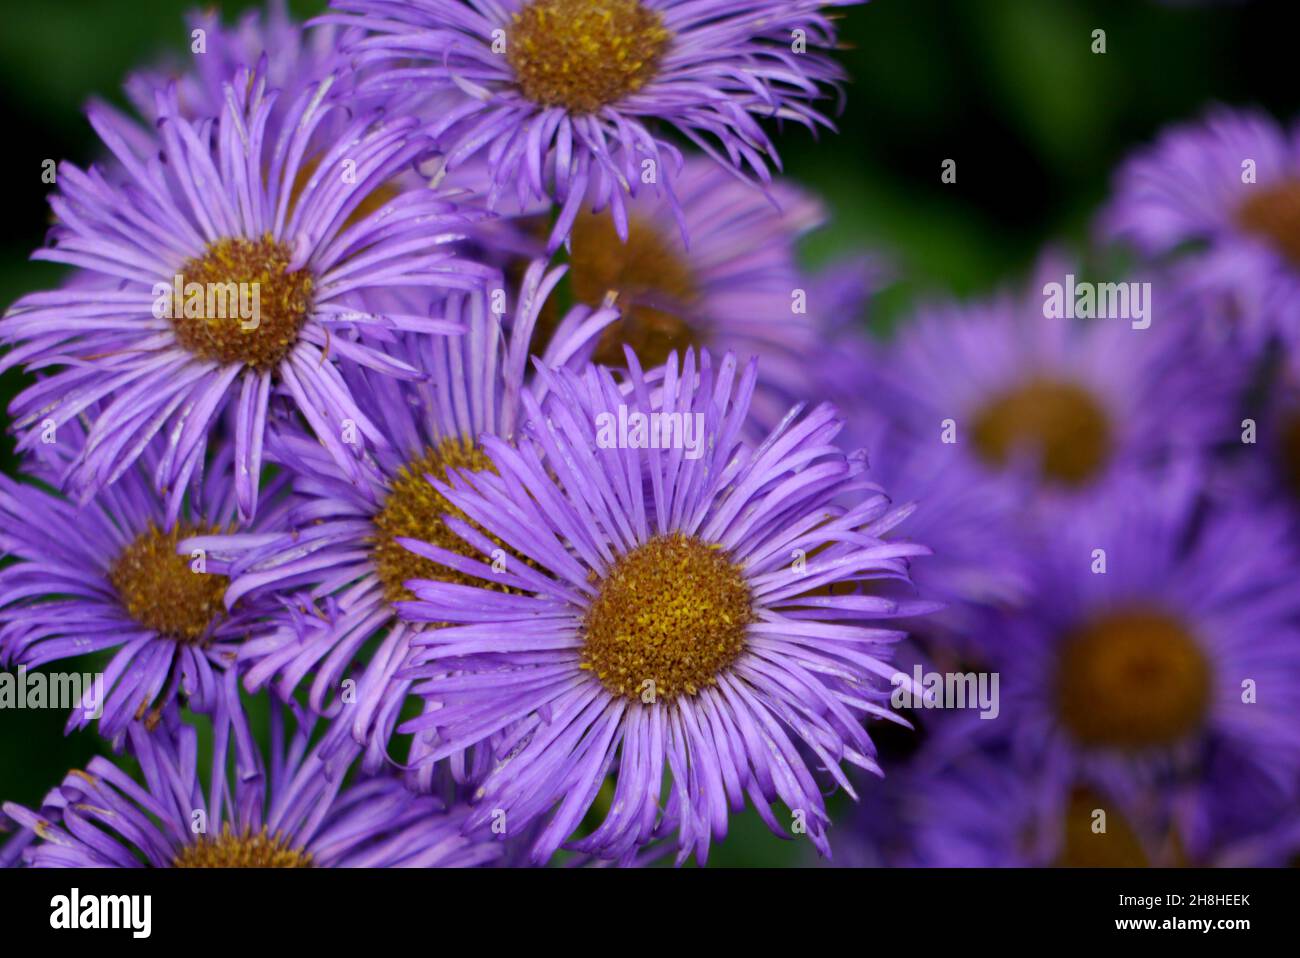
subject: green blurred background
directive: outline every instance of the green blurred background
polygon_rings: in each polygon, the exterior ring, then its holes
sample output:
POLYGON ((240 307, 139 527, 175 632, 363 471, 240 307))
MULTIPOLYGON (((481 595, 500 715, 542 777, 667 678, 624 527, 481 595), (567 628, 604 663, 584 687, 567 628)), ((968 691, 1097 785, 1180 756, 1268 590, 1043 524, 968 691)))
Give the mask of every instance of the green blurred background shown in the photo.
MULTIPOLYGON (((1300 86, 1295 79, 1294 1, 1231 3, 1161 3, 1156 0, 878 0, 841 12, 842 62, 852 78, 838 134, 815 139, 794 127, 778 140, 788 174, 823 195, 835 219, 806 243, 810 264, 865 248, 881 250, 894 260, 899 280, 873 303, 873 318, 883 326, 902 320, 916 295, 939 291, 974 294, 1024 270, 1045 241, 1082 242, 1117 161, 1168 123, 1195 116, 1209 101, 1259 105, 1286 119, 1300 113, 1300 86), (940 183, 941 163, 957 160, 957 184, 940 183), (1094 29, 1106 30, 1106 54, 1091 53, 1094 29)), ((118 89, 128 71, 166 55, 179 60, 189 55, 184 0, 4 0, 0 5, 0 79, 6 92, 3 150, 8 159, 5 229, 0 234, 0 304, 59 280, 59 268, 26 260, 49 224, 41 164, 46 158, 91 162, 98 150, 81 108, 92 95, 125 105, 118 89)), ((0 711, 0 798, 31 804, 101 747, 92 732, 64 738, 60 711, 0 711)), ((750 813, 733 822, 732 834, 709 858, 713 865, 777 865, 806 861, 804 843, 779 841, 750 813)), ((0 378, 0 396, 6 404, 21 383, 18 373, 0 378)), ((0 468, 13 473, 12 442, 0 438, 0 468)), ((216 5, 230 18, 258 4, 234 0, 216 5)), ((311 0, 290 3, 298 16, 311 16, 325 5, 311 0)))

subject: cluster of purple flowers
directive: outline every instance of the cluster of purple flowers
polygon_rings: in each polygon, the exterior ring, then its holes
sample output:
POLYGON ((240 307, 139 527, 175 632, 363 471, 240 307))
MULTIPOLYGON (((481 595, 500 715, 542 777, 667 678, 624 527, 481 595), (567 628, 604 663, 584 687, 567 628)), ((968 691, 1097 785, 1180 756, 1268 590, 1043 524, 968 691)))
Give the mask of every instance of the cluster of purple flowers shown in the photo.
POLYGON ((1300 849, 1300 554, 1300 140, 1263 117, 1219 111, 1125 166, 1098 236, 1137 253, 1125 282, 1108 282, 1049 252, 1027 286, 976 303, 923 305, 890 343, 871 340, 857 319, 886 271, 862 254, 810 274, 797 244, 827 218, 820 202, 781 179, 771 132, 784 121, 830 129, 821 100, 840 91, 831 8, 852 0, 335 0, 328 14, 302 27, 276 3, 233 26, 196 14, 193 63, 140 72, 126 86, 138 117, 98 104, 89 114, 105 150, 94 166, 59 166, 49 241, 35 256, 71 267, 61 287, 24 296, 0 319, 1 369, 21 367, 32 380, 10 408, 26 475, 0 481, 0 667, 57 668, 92 655, 103 687, 73 704, 68 730, 94 728, 140 772, 103 757, 72 773, 35 808, 3 804, 0 864, 127 867, 454 866, 706 860, 734 814, 750 806, 778 836, 806 839, 822 858, 895 864, 1248 863, 1300 849), (877 730, 919 726, 914 754, 891 764, 877 730), (832 831, 826 795, 839 788, 862 802, 832 831), (271 727, 255 735, 251 704, 261 699, 271 727), (199 731, 212 736, 211 768, 200 769, 199 731))
POLYGON ((89 116, 105 147, 96 165, 58 168, 49 243, 35 255, 72 268, 60 288, 24 296, 0 320, 3 363, 32 377, 10 409, 27 475, 0 484, 0 664, 37 670, 91 654, 103 669, 102 693, 75 701, 68 730, 90 726, 138 763, 142 783, 105 758, 73 773, 35 810, 7 803, 5 861, 39 865, 451 865, 552 860, 635 863, 668 851, 703 862, 733 813, 751 804, 779 835, 803 835, 828 855, 826 791, 855 788, 844 767, 880 771, 865 719, 890 719, 890 658, 903 633, 893 623, 934 607, 909 592, 910 560, 929 551, 896 530, 908 514, 868 478, 865 459, 837 442, 844 420, 831 403, 808 405, 819 326, 863 278, 806 277, 795 256, 798 239, 825 219, 818 202, 774 178, 776 124, 830 127, 816 102, 839 88, 829 3, 536 0, 514 3, 346 0, 304 28, 277 3, 229 28, 211 14, 193 17, 193 64, 142 72, 126 84, 138 117, 96 104, 89 116), (259 746, 248 715, 255 696, 271 701, 270 747, 259 746), (200 775, 195 727, 211 730, 212 769, 200 775))
POLYGON ((935 562, 917 569, 916 584, 949 606, 919 626, 912 655, 922 675, 934 675, 933 697, 909 700, 924 739, 901 774, 887 777, 836 845, 849 862, 922 866, 1278 865, 1300 857, 1300 535, 1300 296, 1300 129, 1287 131, 1265 115, 1220 107, 1137 152, 1116 174, 1113 196, 1097 219, 1095 259, 1127 265, 1096 277, 1052 251, 1041 257, 1026 285, 976 303, 923 306, 890 343, 872 349, 852 390, 838 397, 848 419, 871 423, 864 438, 892 492, 921 501, 912 531, 934 548, 935 562))

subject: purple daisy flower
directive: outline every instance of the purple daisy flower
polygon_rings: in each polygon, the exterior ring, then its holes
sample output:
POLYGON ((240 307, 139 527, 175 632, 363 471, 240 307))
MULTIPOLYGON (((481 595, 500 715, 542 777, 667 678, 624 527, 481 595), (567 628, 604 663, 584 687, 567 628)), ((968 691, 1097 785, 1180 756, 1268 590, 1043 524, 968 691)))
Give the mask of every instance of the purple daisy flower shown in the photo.
POLYGON ((1175 866, 1187 863, 1169 829, 1167 816, 1146 797, 1123 804, 1093 787, 1059 782, 1043 782, 1037 770, 1020 766, 1004 750, 973 751, 939 767, 925 769, 909 778, 912 799, 907 809, 911 848, 904 864, 910 867, 980 868, 1103 867, 1175 866))
MULTIPOLYGON (((221 601, 228 581, 203 553, 178 552, 179 541, 199 531, 243 528, 251 535, 285 527, 287 479, 279 477, 268 486, 269 505, 251 526, 238 521, 233 474, 233 445, 222 445, 205 476, 194 476, 190 494, 177 513, 156 493, 151 480, 163 455, 157 442, 146 449, 116 483, 81 507, 36 485, 0 476, 0 552, 13 561, 0 570, 0 665, 35 668, 93 653, 117 650, 103 671, 102 701, 84 698, 69 718, 68 729, 85 727, 97 716, 102 735, 115 738, 133 720, 158 710, 183 693, 192 708, 207 712, 220 705, 220 673, 231 665, 240 646, 278 606, 275 601, 248 601, 226 608, 221 601)), ((39 479, 53 482, 80 455, 85 436, 76 423, 61 428, 36 472, 39 479)))
POLYGON ((839 858, 870 867, 1007 868, 1180 866, 1209 863, 1208 859, 1192 861, 1172 824, 1171 805, 1156 788, 1129 794, 1119 801, 1097 784, 1051 773, 1040 761, 1014 749, 1002 729, 964 714, 926 713, 940 718, 927 723, 925 744, 898 774, 891 774, 864 797, 864 803, 836 834, 835 851, 839 858))
POLYGON ((806 359, 823 345, 817 336, 815 281, 800 269, 797 258, 798 241, 826 220, 819 201, 791 186, 778 182, 768 197, 738 181, 706 159, 688 160, 676 185, 691 239, 688 248, 676 226, 673 207, 661 198, 643 193, 628 204, 625 242, 620 242, 611 213, 581 213, 574 222, 564 258, 570 267, 569 287, 575 299, 594 307, 612 300, 622 314, 594 343, 590 359, 605 366, 624 367, 624 346, 632 347, 643 370, 661 368, 671 354, 692 347, 734 353, 740 358, 761 357, 764 374, 752 403, 753 418, 767 430, 779 422, 791 406, 811 392, 814 382, 806 359))
POLYGON ((495 206, 511 192, 520 207, 549 196, 563 206, 551 236, 552 249, 562 242, 585 200, 610 208, 618 235, 627 236, 626 197, 648 182, 665 188, 668 203, 677 210, 673 180, 682 162, 681 152, 648 124, 652 119, 672 126, 735 175, 770 183, 769 163, 780 167, 775 148, 758 120, 791 120, 814 130, 831 125, 812 105, 828 88, 837 90, 843 74, 833 61, 816 50, 834 46, 834 31, 823 9, 857 0, 760 0, 744 9, 716 0, 337 0, 324 21, 362 27, 371 34, 353 47, 358 68, 382 65, 381 73, 365 85, 408 97, 412 91, 459 93, 458 102, 433 114, 429 130, 445 149, 451 169, 484 151, 493 171, 489 200, 495 206))
POLYGON ((1133 469, 1206 453, 1213 445, 1237 440, 1240 429, 1233 402, 1241 390, 1244 369, 1234 362, 1211 362, 1183 339, 1169 317, 1178 311, 1153 293, 1147 329, 1126 318, 1076 320, 1048 315, 1051 283, 1063 287, 1071 273, 1049 259, 1038 266, 1039 281, 1022 295, 1004 293, 980 303, 924 306, 876 362, 877 376, 872 386, 889 424, 881 458, 908 464, 916 476, 954 469, 970 484, 1009 483, 1022 501, 1068 500, 1124 478, 1133 469))
POLYGON ((490 739, 498 759, 475 793, 473 825, 501 813, 514 830, 553 812, 534 844, 533 861, 543 862, 573 835, 611 771, 617 771, 609 811, 595 831, 565 846, 606 859, 626 860, 648 841, 676 833, 680 862, 694 853, 699 861, 748 798, 775 833, 786 834, 769 804, 781 800, 820 852, 828 854, 826 809, 814 766, 852 794, 841 761, 877 772, 873 744, 860 722, 863 715, 890 719, 888 654, 903 634, 876 621, 923 612, 926 604, 879 598, 859 588, 883 580, 906 580, 908 557, 925 554, 925 547, 881 538, 908 514, 860 478, 864 467, 832 444, 840 425, 834 408, 796 409, 758 446, 742 440, 758 363, 739 368, 731 355, 715 368, 707 354, 688 350, 681 367, 672 355, 658 387, 648 384, 631 352, 626 390, 605 367, 543 375, 552 385, 545 407, 525 394, 531 442, 515 446, 489 437, 482 444, 495 469, 433 484, 468 521, 449 516, 446 524, 479 554, 476 559, 432 541, 400 540, 413 553, 493 584, 426 580, 407 583, 417 600, 398 604, 410 620, 447 624, 415 635, 409 677, 432 706, 401 730, 437 735, 425 760, 434 761, 490 739), (655 412, 695 423, 699 445, 647 448, 616 436, 619 417, 655 412), (499 541, 520 558, 499 569, 485 565, 499 541))
POLYGON ((1101 219, 1102 232, 1110 238, 1127 242, 1148 256, 1174 258, 1173 272, 1181 284, 1215 304, 1210 315, 1236 329, 1248 345, 1259 346, 1272 334, 1282 334, 1292 343, 1300 334, 1300 130, 1287 130, 1263 112, 1216 107, 1200 122, 1171 127, 1158 141, 1129 160, 1117 175, 1113 200, 1101 219))
POLYGON ((30 867, 226 867, 462 867, 489 864, 498 859, 504 846, 488 837, 474 838, 462 833, 468 810, 409 792, 396 777, 365 778, 345 786, 341 777, 330 777, 306 726, 287 731, 282 710, 273 708, 270 762, 258 751, 247 727, 235 728, 229 738, 220 735, 206 793, 199 769, 196 728, 172 720, 151 732, 136 722, 129 731, 133 754, 140 764, 142 783, 105 758, 95 757, 84 771, 72 771, 36 811, 6 802, 4 814, 36 836, 21 853, 30 867))
MULTIPOLYGON (((464 577, 419 558, 397 544, 398 537, 416 536, 469 552, 442 523, 449 506, 424 479, 427 473, 444 476, 448 469, 480 470, 491 467, 479 444, 486 435, 511 443, 517 431, 523 395, 541 388, 526 379, 529 347, 538 318, 566 271, 535 260, 525 271, 515 295, 507 340, 492 304, 497 292, 449 296, 445 316, 467 328, 462 337, 410 337, 388 344, 392 360, 427 371, 427 380, 413 385, 356 365, 344 371, 344 380, 363 414, 381 426, 384 440, 377 444, 340 445, 354 454, 347 462, 298 429, 287 427, 273 435, 269 453, 293 475, 298 498, 287 529, 264 534, 202 536, 184 543, 230 559, 227 604, 239 604, 244 598, 307 588, 323 606, 245 644, 239 652, 250 692, 272 683, 285 699, 313 672, 307 703, 320 714, 339 714, 339 688, 365 645, 377 636, 382 638, 357 686, 349 717, 355 739, 368 745, 366 768, 382 765, 408 682, 394 690, 389 681, 405 660, 412 635, 422 627, 399 620, 393 601, 411 597, 404 584, 409 578, 464 577)), ((576 306, 566 314, 539 360, 544 366, 569 364, 617 313, 576 306)))
MULTIPOLYGON (((202 31, 202 50, 192 50, 192 61, 183 65, 168 63, 134 73, 124 85, 131 102, 142 116, 157 120, 156 91, 175 85, 180 113, 192 119, 218 116, 226 107, 225 87, 241 68, 253 68, 266 57, 265 82, 289 103, 304 90, 314 86, 332 73, 340 73, 340 82, 351 83, 351 78, 342 76, 348 61, 340 49, 343 42, 343 32, 327 24, 306 29, 289 14, 286 0, 268 0, 264 9, 247 10, 234 24, 226 26, 217 10, 194 10, 185 17, 191 33, 202 31)), ((280 122, 286 114, 281 110, 273 119, 280 122)))
POLYGON ((312 425, 352 418, 373 442, 383 443, 381 431, 359 411, 339 370, 339 359, 414 380, 423 374, 356 336, 357 329, 439 335, 459 331, 455 324, 426 314, 374 313, 364 294, 375 289, 474 288, 485 272, 448 251, 464 216, 429 189, 385 197, 384 187, 430 149, 410 118, 390 120, 370 111, 355 115, 321 139, 324 121, 345 107, 330 95, 333 77, 300 94, 285 111, 278 137, 267 134, 278 100, 260 69, 234 75, 219 119, 192 121, 183 115, 174 88, 157 94, 161 151, 143 160, 129 144, 122 119, 92 107, 89 118, 118 162, 111 174, 62 165, 59 190, 50 201, 57 218, 52 245, 34 256, 84 269, 94 279, 23 297, 0 322, 0 340, 13 345, 0 368, 24 365, 45 375, 13 400, 20 450, 38 445, 44 420, 60 425, 103 403, 69 483, 81 501, 122 476, 159 432, 167 438, 155 478, 158 487, 179 495, 205 455, 208 433, 225 408, 236 407, 235 476, 241 514, 255 512, 267 415, 273 392, 283 392, 312 425))
POLYGON ((1003 673, 1003 712, 1025 762, 1041 769, 1048 780, 1094 787, 1120 802, 1132 803, 1159 787, 1183 848, 1195 861, 1206 854, 1201 818, 1212 794, 1220 787, 1209 756, 1222 753, 1261 782, 1258 803, 1269 793, 1294 802, 1300 778, 1300 729, 1293 719, 1300 702, 1300 594, 1294 587, 1298 558, 1286 526, 1268 511, 1199 509, 1199 470, 1175 470, 1156 479, 1140 478, 1047 519, 1043 540, 1033 555, 1034 599, 1026 611, 990 627, 984 646, 995 667, 1003 673))

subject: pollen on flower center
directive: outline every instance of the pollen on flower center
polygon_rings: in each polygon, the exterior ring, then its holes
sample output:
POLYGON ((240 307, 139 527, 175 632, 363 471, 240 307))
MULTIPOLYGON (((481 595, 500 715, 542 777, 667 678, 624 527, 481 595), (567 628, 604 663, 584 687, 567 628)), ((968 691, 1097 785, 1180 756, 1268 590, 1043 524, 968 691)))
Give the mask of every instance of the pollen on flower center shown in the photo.
POLYGON ((1211 680, 1209 664, 1195 640, 1179 621, 1160 611, 1136 608, 1112 612, 1095 620, 1067 638, 1058 665, 1056 691, 1060 720, 1076 739, 1087 745, 1133 748, 1170 744, 1201 726, 1210 702, 1211 680))
POLYGON ((588 609, 583 625, 582 667, 593 672, 610 693, 644 701, 671 701, 681 694, 692 695, 716 681, 718 675, 735 661, 744 648, 746 630, 753 617, 750 589, 741 571, 720 548, 679 533, 654 537, 620 558, 600 583, 598 595, 588 609))
POLYGON ((1248 232, 1258 235, 1272 244, 1278 252, 1295 265, 1300 266, 1300 180, 1290 180, 1271 187, 1251 186, 1248 199, 1238 208, 1237 217, 1239 225, 1248 232))
POLYGON ((627 243, 619 239, 610 215, 585 213, 576 219, 571 236, 571 281, 575 299, 595 308, 614 292, 622 318, 604 329, 598 341, 592 361, 617 368, 625 364, 623 344, 630 346, 645 369, 663 365, 671 353, 702 345, 688 318, 698 293, 691 268, 654 226, 634 217, 629 222, 627 243))
POLYGON ((227 822, 217 838, 202 836, 196 841, 185 846, 173 859, 173 867, 182 868, 306 868, 312 866, 312 854, 294 849, 278 834, 270 835, 265 825, 257 833, 248 828, 237 834, 227 822))
POLYGON ((537 104, 562 107, 576 114, 590 114, 641 89, 655 75, 660 58, 671 37, 659 12, 645 8, 639 0, 533 0, 515 14, 506 39, 506 58, 524 95, 537 104))
POLYGON ((164 637, 183 643, 196 643, 204 638, 212 624, 224 615, 223 597, 228 584, 226 576, 192 570, 189 557, 176 553, 179 540, 206 531, 195 527, 175 526, 165 532, 152 525, 124 549, 110 567, 107 577, 118 594, 120 602, 135 621, 164 637))
POLYGON ((289 247, 266 236, 260 239, 229 238, 212 243, 201 257, 186 262, 179 271, 182 287, 182 301, 172 304, 171 317, 178 343, 199 358, 225 363, 241 363, 260 371, 275 367, 295 344, 310 311, 313 280, 307 269, 288 270, 292 257, 289 247))
POLYGON ((973 427, 974 447, 984 460, 996 466, 1004 466, 1018 454, 1027 452, 1036 455, 1044 478, 1067 485, 1077 485, 1085 482, 1102 470, 1110 451, 1110 425, 1105 411, 1089 391, 1074 383, 1036 380, 1002 395, 983 408, 976 417, 973 427))
POLYGON ((415 598, 403 583, 412 579, 425 579, 507 590, 507 586, 469 576, 411 552, 398 542, 399 537, 427 542, 460 555, 480 560, 484 557, 446 526, 443 515, 466 519, 465 514, 442 496, 425 477, 429 475, 446 482, 449 468, 475 473, 496 471, 491 461, 475 443, 452 437, 427 450, 401 468, 390 484, 390 490, 381 509, 374 518, 376 533, 372 556, 389 602, 415 598))

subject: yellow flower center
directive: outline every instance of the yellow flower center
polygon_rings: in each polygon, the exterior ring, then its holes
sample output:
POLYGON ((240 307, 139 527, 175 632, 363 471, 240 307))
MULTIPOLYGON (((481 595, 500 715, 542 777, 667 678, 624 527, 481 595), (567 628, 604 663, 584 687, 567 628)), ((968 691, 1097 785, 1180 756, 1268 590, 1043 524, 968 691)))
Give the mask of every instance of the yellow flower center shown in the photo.
POLYGON ((637 0, 534 0, 513 16, 506 43, 506 55, 523 95, 539 105, 564 108, 575 114, 591 114, 637 91, 655 76, 659 61, 671 38, 661 14, 645 7, 637 0))
POLYGON ((1272 187, 1251 187, 1249 197, 1239 208, 1237 214, 1238 224, 1247 231, 1263 238, 1273 245, 1278 252, 1293 264, 1300 266, 1300 179, 1287 181, 1272 187))
POLYGON ((201 837, 195 842, 184 847, 173 860, 173 868, 306 868, 312 867, 312 854, 291 848, 280 835, 269 835, 266 827, 255 833, 249 828, 237 835, 227 822, 218 838, 201 837))
POLYGON ((599 306, 611 292, 622 313, 620 320, 606 327, 599 339, 592 361, 617 368, 625 364, 623 345, 630 346, 645 369, 663 365, 671 353, 701 344, 688 319, 698 295, 692 271, 671 241, 666 239, 651 225, 634 217, 630 220, 627 243, 620 241, 610 215, 585 213, 577 218, 571 235, 570 278, 575 299, 590 306, 599 306))
POLYGON ((180 269, 182 291, 179 300, 171 293, 171 319, 179 344, 201 359, 243 364, 262 372, 275 367, 295 344, 310 311, 313 279, 307 270, 288 271, 292 251, 268 235, 260 239, 224 239, 210 245, 203 256, 186 262, 180 269))
POLYGON ((608 572, 583 621, 582 668, 592 671, 610 693, 646 702, 671 701, 681 694, 694 695, 711 684, 744 650, 747 625, 754 619, 750 589, 740 568, 718 547, 679 533, 655 537, 621 557, 608 572))
POLYGON ((1061 723, 1084 745, 1135 748, 1170 744, 1198 728, 1206 717, 1211 695, 1210 666, 1195 640, 1181 623, 1160 611, 1136 608, 1115 611, 1096 619, 1067 638, 1057 668, 1057 702, 1061 723))
POLYGON ((1094 477, 1103 467, 1110 453, 1111 429, 1105 411, 1087 390, 1073 383, 1036 380, 1002 395, 982 409, 975 418, 973 433, 975 449, 986 462, 998 467, 1005 466, 1016 454, 1028 451, 1036 455, 1044 478, 1065 485, 1079 485, 1094 477))
MULTIPOLYGON (((393 481, 382 508, 373 520, 377 531, 372 555, 388 601, 409 600, 415 597, 403 584, 413 578, 464 584, 512 592, 506 585, 469 576, 411 552, 397 542, 400 537, 429 543, 463 556, 482 561, 484 557, 447 527, 442 516, 449 515, 468 522, 466 515, 440 494, 425 477, 429 475, 446 482, 449 468, 475 473, 496 471, 491 461, 475 443, 456 438, 443 441, 436 449, 431 448, 402 467, 393 481)), ((511 553, 511 561, 527 561, 511 553)), ((495 537, 488 536, 509 552, 495 537)))
POLYGON ((189 558, 176 552, 180 540, 209 530, 177 524, 165 533, 152 525, 126 547, 110 567, 108 577, 122 604, 134 620, 164 637, 183 643, 195 643, 203 639, 211 626, 224 615, 223 596, 228 584, 226 576, 193 571, 189 558))

